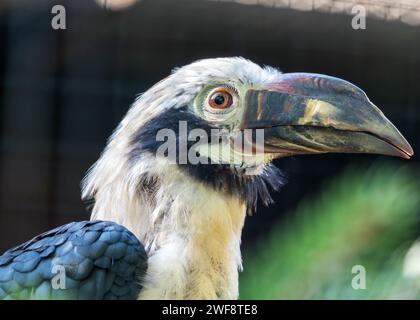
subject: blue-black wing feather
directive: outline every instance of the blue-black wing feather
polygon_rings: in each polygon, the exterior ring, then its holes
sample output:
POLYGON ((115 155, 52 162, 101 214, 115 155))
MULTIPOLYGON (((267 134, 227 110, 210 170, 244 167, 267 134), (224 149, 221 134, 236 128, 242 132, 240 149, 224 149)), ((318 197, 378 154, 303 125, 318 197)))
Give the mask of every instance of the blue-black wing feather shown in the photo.
POLYGON ((141 281, 144 276, 147 265, 147 257, 143 246, 133 234, 122 226, 112 222, 104 221, 84 221, 71 223, 46 232, 25 243, 6 252, 0 257, 0 299, 135 299, 141 289, 141 281))

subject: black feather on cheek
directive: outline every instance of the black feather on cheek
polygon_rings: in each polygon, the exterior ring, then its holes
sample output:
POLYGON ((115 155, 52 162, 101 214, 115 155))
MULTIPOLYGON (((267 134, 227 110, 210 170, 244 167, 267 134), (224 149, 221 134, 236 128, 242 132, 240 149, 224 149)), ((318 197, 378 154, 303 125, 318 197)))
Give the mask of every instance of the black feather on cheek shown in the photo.
POLYGON ((181 164, 179 160, 180 154, 180 150, 188 150, 197 142, 186 139, 180 139, 179 134, 180 121, 185 121, 188 127, 188 131, 195 129, 200 129, 205 131, 208 137, 211 137, 211 129, 217 129, 207 122, 188 111, 187 107, 181 108, 172 108, 157 117, 150 120, 135 133, 131 139, 131 150, 129 154, 129 162, 134 163, 141 160, 143 154, 151 154, 156 155, 159 148, 166 141, 158 141, 156 137, 160 129, 170 129, 176 134, 176 159, 169 159, 174 163, 184 172, 194 179, 216 190, 241 199, 247 204, 247 208, 251 212, 256 209, 258 198, 263 204, 267 205, 271 203, 270 189, 277 190, 283 185, 284 179, 279 169, 270 164, 266 165, 263 174, 255 175, 251 175, 247 174, 246 170, 235 167, 228 164, 219 164, 211 163, 210 159, 206 159, 205 163, 191 164, 188 160, 186 164, 181 164))

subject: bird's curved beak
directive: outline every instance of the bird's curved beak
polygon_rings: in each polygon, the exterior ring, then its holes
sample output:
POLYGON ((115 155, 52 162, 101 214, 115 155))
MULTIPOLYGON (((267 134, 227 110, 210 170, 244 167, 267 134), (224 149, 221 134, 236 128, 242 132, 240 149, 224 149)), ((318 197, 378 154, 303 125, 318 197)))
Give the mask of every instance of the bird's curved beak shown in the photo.
POLYGON ((348 82, 340 79, 318 74, 298 73, 282 74, 278 80, 261 89, 249 89, 246 95, 244 112, 240 129, 264 129, 264 153, 273 155, 273 157, 281 157, 298 154, 325 153, 371 153, 402 157, 408 159, 414 154, 410 145, 398 130, 366 96, 360 89, 348 82))

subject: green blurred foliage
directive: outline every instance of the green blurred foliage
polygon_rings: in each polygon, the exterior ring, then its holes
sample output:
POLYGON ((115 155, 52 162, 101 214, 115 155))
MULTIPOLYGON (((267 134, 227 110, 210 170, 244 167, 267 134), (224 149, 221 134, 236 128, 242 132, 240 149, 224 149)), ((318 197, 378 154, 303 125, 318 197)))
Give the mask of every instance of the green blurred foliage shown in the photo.
POLYGON ((396 299, 403 298, 414 299, 420 297, 419 281, 403 276, 403 262, 407 251, 419 235, 418 228, 420 196, 419 169, 413 166, 397 167, 393 165, 377 163, 369 168, 350 168, 322 188, 316 198, 303 199, 289 219, 274 228, 269 234, 244 254, 244 271, 240 277, 240 298, 245 299, 396 299), (352 286, 352 280, 357 274, 351 273, 354 265, 362 265, 366 271, 366 289, 355 290, 352 286))

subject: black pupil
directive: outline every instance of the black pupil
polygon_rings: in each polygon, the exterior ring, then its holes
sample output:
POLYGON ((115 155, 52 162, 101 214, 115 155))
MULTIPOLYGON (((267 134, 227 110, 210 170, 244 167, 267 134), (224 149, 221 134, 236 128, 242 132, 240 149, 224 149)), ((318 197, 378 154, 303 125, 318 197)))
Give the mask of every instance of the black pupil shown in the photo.
POLYGON ((225 97, 222 95, 218 95, 214 98, 214 102, 218 105, 223 105, 225 101, 225 97))

